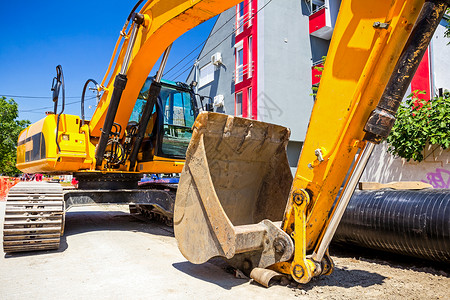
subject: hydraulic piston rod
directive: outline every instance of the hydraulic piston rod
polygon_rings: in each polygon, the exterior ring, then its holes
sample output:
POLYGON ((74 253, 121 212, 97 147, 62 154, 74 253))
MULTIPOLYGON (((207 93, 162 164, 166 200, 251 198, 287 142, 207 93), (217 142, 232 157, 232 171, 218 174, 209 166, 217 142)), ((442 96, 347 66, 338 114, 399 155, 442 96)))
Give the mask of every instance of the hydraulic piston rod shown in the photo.
POLYGON ((331 241, 348 204, 368 161, 372 152, 374 148, 375 144, 368 142, 360 154, 353 173, 352 174, 342 193, 334 213, 324 234, 318 246, 314 252, 311 257, 315 262, 321 262, 322 259, 331 241))
POLYGON ((169 55, 171 50, 172 44, 170 44, 163 54, 163 58, 162 58, 160 66, 156 75, 155 81, 159 83, 160 83, 163 75, 164 70, 166 66, 168 58, 169 55))
POLYGON ((315 261, 320 263, 331 241, 365 167, 375 145, 381 142, 382 139, 388 136, 395 121, 395 115, 414 74, 445 11, 448 6, 448 0, 428 0, 424 4, 418 17, 416 23, 379 102, 376 109, 372 112, 365 126, 364 130, 366 134, 365 138, 368 142, 360 155, 356 165, 352 174, 342 193, 332 217, 326 230, 323 234, 311 257, 315 261))
POLYGON ((148 92, 148 99, 144 107, 139 125, 137 136, 135 142, 134 142, 132 151, 130 155, 130 165, 129 170, 133 171, 135 167, 138 154, 140 148, 145 134, 146 129, 151 118, 154 106, 161 90, 161 84, 160 84, 167 61, 172 45, 171 43, 165 51, 162 58, 160 66, 154 80, 151 85, 148 92))
POLYGON ((122 93, 126 86, 127 80, 127 75, 126 77, 127 70, 131 57, 132 51, 140 25, 144 22, 144 16, 140 14, 134 14, 133 18, 135 25, 132 30, 127 47, 123 63, 121 69, 120 73, 115 77, 114 85, 114 89, 111 98, 109 107, 106 115, 99 142, 97 148, 95 156, 96 160, 96 165, 99 166, 102 164, 103 158, 117 111, 122 93))

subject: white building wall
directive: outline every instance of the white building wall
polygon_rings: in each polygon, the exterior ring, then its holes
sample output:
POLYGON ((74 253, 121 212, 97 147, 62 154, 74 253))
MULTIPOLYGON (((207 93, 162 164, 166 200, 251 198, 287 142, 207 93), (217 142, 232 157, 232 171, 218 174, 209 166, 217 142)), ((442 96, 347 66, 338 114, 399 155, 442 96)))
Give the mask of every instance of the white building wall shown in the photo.
POLYGON ((365 182, 373 182, 386 183, 394 181, 419 181, 429 183, 435 188, 450 188, 450 149, 445 150, 435 145, 428 146, 424 152, 425 160, 419 163, 411 160, 407 163, 406 159, 396 158, 387 151, 387 143, 382 143, 376 147, 362 176, 360 181, 365 182))
POLYGON ((280 2, 265 0, 258 0, 258 59, 257 84, 258 120, 285 126, 291 128, 291 140, 298 142, 304 141, 313 104, 311 75, 311 55, 310 38, 308 30, 309 22, 309 11, 305 6, 305 2, 296 0, 284 0, 280 2))

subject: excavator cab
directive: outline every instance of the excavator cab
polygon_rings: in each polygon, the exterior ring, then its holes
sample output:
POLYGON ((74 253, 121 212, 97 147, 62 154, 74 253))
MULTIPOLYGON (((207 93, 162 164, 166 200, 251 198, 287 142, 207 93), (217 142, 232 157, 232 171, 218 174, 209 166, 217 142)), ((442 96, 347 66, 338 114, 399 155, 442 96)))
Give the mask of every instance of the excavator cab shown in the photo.
MULTIPOLYGON (((192 126, 198 113, 197 103, 192 89, 187 85, 166 80, 161 80, 161 89, 146 129, 140 153, 138 156, 138 161, 145 162, 151 161, 155 156, 170 159, 184 159, 185 153, 192 135, 192 126)), ((133 130, 133 127, 138 125, 141 121, 144 107, 147 101, 148 93, 154 78, 149 77, 140 92, 127 126, 128 131, 133 130)))
POLYGON ((191 90, 184 86, 171 84, 166 81, 162 81, 162 87, 156 107, 159 111, 158 120, 161 125, 158 128, 158 139, 156 150, 158 155, 163 157, 180 158, 184 158, 188 145, 192 135, 192 126, 198 113, 197 104, 191 90))
MULTIPOLYGON (((199 110, 194 92, 188 85, 164 80, 160 82, 161 88, 147 124, 143 120, 143 111, 149 97, 149 90, 154 80, 150 76, 143 86, 138 96, 127 125, 125 129, 115 123, 105 152, 106 166, 111 169, 119 170, 126 170, 126 165, 131 156, 138 132, 139 126, 146 126, 141 145, 138 149, 136 159, 137 171, 149 173, 179 173, 182 167, 185 153, 192 135, 192 126, 199 110)), ((54 112, 48 115, 43 119, 25 129, 20 135, 18 149, 18 165, 23 171, 31 173, 36 171, 49 173, 64 172, 73 172, 89 168, 95 149, 85 141, 89 139, 89 121, 85 120, 82 108, 82 117, 62 113, 58 114, 54 112), (63 153, 56 151, 58 145, 63 153)))

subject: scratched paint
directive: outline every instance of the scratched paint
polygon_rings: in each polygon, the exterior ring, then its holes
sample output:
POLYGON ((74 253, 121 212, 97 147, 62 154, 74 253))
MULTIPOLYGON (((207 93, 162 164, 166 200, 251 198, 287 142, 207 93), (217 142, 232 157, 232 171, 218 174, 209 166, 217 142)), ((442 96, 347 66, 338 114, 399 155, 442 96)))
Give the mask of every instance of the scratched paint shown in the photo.
POLYGON ((426 180, 422 180, 422 182, 428 183, 430 184, 435 188, 449 189, 450 187, 450 171, 448 170, 437 168, 434 172, 430 172, 426 174, 426 180))

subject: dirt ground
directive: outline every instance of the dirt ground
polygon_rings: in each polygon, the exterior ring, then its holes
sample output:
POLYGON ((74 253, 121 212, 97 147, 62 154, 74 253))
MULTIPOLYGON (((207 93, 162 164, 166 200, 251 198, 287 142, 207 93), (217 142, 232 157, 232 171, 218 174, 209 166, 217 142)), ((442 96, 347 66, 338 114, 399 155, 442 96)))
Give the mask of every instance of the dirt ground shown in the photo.
MULTIPOLYGON (((179 252, 171 228, 156 222, 138 219, 127 213, 127 206, 82 207, 70 210, 66 218, 66 231, 59 250, 9 255, 3 255, 0 259, 0 299, 121 299, 125 298, 146 299, 150 298, 163 299, 284 299, 450 299, 448 291, 450 287, 449 266, 350 247, 340 247, 332 246, 331 251, 336 267, 332 275, 320 277, 303 286, 291 283, 286 286, 278 284, 265 288, 247 279, 239 279, 229 272, 226 264, 218 260, 200 265, 190 264, 179 252)), ((4 202, 0 202, 0 219, 3 223, 4 202)))

